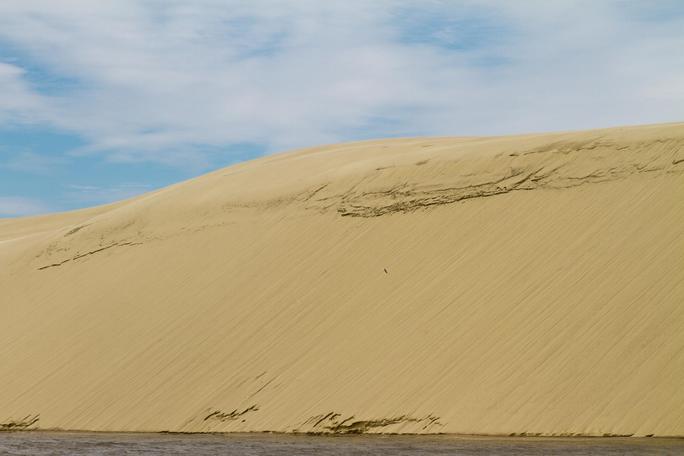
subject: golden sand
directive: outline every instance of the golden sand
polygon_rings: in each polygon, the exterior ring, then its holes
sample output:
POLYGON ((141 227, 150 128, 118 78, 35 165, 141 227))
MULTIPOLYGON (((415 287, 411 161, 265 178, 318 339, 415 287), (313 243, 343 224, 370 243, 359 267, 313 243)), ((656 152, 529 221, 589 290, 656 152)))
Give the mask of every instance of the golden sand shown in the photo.
POLYGON ((63 214, 0 221, 0 429, 29 428, 110 431, 274 431, 580 435, 684 435, 684 123, 567 133, 485 138, 429 138, 382 140, 313 148, 249 161, 121 203, 63 214))

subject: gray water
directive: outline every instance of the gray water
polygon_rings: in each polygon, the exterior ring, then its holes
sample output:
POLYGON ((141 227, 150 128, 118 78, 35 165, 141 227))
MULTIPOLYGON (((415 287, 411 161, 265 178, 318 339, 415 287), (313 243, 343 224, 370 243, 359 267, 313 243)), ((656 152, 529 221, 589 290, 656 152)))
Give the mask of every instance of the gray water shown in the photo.
POLYGON ((502 438, 465 438, 446 436, 300 436, 256 434, 210 435, 166 434, 69 433, 29 432, 0 433, 0 455, 51 455, 233 455, 248 456, 267 455, 284 456, 307 455, 398 455, 417 455, 422 456, 445 455, 472 456, 493 455, 618 455, 622 456, 641 455, 684 455, 684 440, 611 438, 606 439, 502 438))

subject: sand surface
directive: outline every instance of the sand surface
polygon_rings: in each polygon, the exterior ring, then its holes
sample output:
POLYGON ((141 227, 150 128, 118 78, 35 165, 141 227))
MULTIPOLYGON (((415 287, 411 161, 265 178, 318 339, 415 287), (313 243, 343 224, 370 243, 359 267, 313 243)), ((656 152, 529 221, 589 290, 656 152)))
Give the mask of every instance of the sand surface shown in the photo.
POLYGON ((0 220, 0 427, 108 431, 271 431, 684 436, 684 123, 567 133, 487 138, 431 138, 383 140, 306 149, 250 161, 114 205, 43 217, 0 220))

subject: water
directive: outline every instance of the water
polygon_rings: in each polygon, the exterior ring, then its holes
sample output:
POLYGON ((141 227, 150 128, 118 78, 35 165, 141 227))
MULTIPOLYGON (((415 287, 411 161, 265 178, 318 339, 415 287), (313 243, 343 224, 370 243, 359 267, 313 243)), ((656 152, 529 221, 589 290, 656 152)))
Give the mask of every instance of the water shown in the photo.
POLYGON ((252 456, 265 455, 285 456, 306 455, 343 455, 347 456, 364 455, 415 455, 422 456, 445 455, 472 456, 495 455, 571 455, 575 456, 594 455, 684 455, 684 440, 672 439, 631 439, 627 438, 593 439, 500 438, 465 438, 446 436, 300 436, 256 434, 211 435, 84 433, 16 432, 12 433, 0 433, 0 455, 51 455, 228 455, 252 456))

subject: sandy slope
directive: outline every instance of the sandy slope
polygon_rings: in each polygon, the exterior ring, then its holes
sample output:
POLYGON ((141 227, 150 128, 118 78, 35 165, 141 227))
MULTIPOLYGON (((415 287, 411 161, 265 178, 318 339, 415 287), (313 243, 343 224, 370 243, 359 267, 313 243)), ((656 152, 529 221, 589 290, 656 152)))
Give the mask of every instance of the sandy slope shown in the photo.
POLYGON ((572 133, 495 138, 447 138, 374 141, 304 150, 244 163, 116 205, 31 219, 0 221, 0 427, 146 431, 240 431, 401 432, 684 435, 684 123, 572 133))

